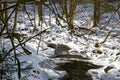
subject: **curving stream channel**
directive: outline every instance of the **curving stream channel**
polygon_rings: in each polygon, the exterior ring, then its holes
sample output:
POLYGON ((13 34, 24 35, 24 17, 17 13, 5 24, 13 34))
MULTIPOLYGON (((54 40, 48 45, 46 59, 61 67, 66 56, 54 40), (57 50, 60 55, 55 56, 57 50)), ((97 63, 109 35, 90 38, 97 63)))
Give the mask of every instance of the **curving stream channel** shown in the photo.
POLYGON ((68 73, 63 77, 58 80, 92 80, 92 78, 89 73, 88 75, 87 72, 89 69, 96 69, 101 67, 103 66, 98 66, 89 62, 90 59, 85 57, 81 55, 77 55, 81 53, 75 54, 74 55, 69 53, 68 50, 70 50, 70 47, 69 47, 65 45, 57 44, 59 45, 54 44, 50 44, 52 43, 48 44, 48 47, 54 48, 55 50, 55 56, 51 58, 54 58, 55 61, 57 65, 58 66, 54 69, 58 70, 65 71, 68 73))
POLYGON ((66 71, 67 73, 68 74, 63 77, 58 80, 92 80, 92 77, 88 74, 87 73, 88 70, 91 69, 96 69, 101 67, 102 66, 98 66, 93 64, 87 61, 90 59, 84 58, 82 56, 78 55, 64 55, 60 56, 54 57, 61 60, 57 63, 56 62, 57 66, 55 69, 63 71, 66 71))

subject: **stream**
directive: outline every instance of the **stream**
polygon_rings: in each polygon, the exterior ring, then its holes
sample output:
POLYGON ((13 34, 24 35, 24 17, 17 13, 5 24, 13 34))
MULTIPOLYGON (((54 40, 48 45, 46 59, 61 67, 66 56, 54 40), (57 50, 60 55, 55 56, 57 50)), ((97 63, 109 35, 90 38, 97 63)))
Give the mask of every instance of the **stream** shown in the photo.
POLYGON ((92 78, 90 74, 87 74, 87 71, 90 69, 96 69, 101 67, 102 66, 98 66, 94 64, 90 63, 88 58, 85 58, 79 55, 60 55, 62 56, 58 56, 54 58, 59 59, 59 62, 55 64, 57 64, 57 67, 55 69, 57 70, 66 71, 67 73, 68 74, 58 80, 92 80, 92 78))
POLYGON ((96 69, 101 67, 103 66, 99 66, 94 64, 88 61, 90 60, 90 59, 77 52, 71 53, 69 51, 71 48, 69 46, 62 44, 56 44, 50 43, 49 42, 48 47, 54 48, 52 49, 55 49, 55 56, 51 58, 54 58, 55 64, 56 62, 57 67, 55 67, 56 70, 65 71, 66 71, 67 74, 63 77, 58 80, 92 80, 92 79, 91 75, 86 72, 91 69, 96 69))

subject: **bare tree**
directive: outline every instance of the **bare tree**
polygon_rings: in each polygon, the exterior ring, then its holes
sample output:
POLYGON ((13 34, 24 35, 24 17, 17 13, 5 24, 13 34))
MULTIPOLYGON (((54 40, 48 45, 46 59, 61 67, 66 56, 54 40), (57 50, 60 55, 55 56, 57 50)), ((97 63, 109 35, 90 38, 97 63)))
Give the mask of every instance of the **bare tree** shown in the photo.
POLYGON ((96 27, 99 22, 100 14, 100 0, 94 0, 94 8, 93 21, 93 27, 96 27))

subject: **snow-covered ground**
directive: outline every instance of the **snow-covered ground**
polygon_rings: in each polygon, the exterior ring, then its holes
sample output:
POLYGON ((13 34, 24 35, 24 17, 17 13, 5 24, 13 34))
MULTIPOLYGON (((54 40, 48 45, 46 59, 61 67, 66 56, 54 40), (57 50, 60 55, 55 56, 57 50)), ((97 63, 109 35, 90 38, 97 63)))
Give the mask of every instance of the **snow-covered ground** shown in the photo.
MULTIPOLYGON (((58 80, 58 78, 63 76, 67 73, 64 71, 59 71, 54 69, 56 65, 54 59, 50 58, 55 55, 55 49, 48 47, 47 44, 48 43, 62 44, 66 45, 72 49, 68 51, 70 52, 73 51, 79 52, 78 53, 88 57, 91 59, 89 61, 96 65, 100 65, 104 66, 98 69, 92 69, 88 70, 88 73, 92 75, 93 80, 120 80, 120 35, 116 35, 120 33, 120 24, 117 26, 108 38, 106 42, 104 44, 100 44, 100 46, 96 48, 95 45, 97 43, 101 43, 99 42, 103 41, 107 34, 108 30, 112 29, 111 28, 111 26, 108 26, 104 29, 106 30, 100 30, 99 28, 95 28, 96 32, 96 33, 90 35, 86 34, 85 35, 80 37, 73 35, 71 36, 67 30, 67 28, 61 28, 61 27, 56 25, 55 19, 53 16, 51 19, 51 26, 46 26, 44 22, 43 25, 43 30, 49 28, 46 33, 42 34, 41 39, 40 38, 40 36, 38 36, 33 39, 32 39, 26 43, 25 48, 26 48, 32 52, 32 54, 30 55, 23 55, 19 57, 19 58, 21 62, 28 61, 21 67, 24 67, 28 65, 32 65, 32 69, 29 70, 27 74, 26 73, 22 73, 23 78, 21 79, 24 80, 58 80), (37 55, 37 52, 38 46, 40 39, 41 40, 39 50, 37 55)), ((26 21, 20 24, 18 22, 17 27, 17 31, 21 33, 22 34, 27 34, 27 36, 28 38, 34 35, 36 34, 34 34, 29 32, 32 28, 26 20, 26 21), (27 28, 27 30, 24 29, 27 28)), ((74 22, 81 27, 89 26, 91 29, 92 25, 92 21, 93 20, 89 19, 90 22, 87 24, 83 26, 82 23, 84 24, 85 23, 84 19, 81 18, 83 17, 78 18, 76 17, 74 22)), ((10 42, 8 39, 4 39, 3 43, 5 44, 5 48, 10 49, 11 47, 10 42)), ((90 18, 91 13, 87 10, 86 10, 85 14, 90 18)), ((28 15, 24 16, 26 14, 21 13, 21 16, 24 18, 21 20, 25 20, 25 17, 28 15)), ((21 48, 17 47, 18 51, 23 52, 21 48)), ((49 20, 49 18, 46 14, 44 17, 49 20)), ((82 32, 86 32, 87 34, 87 31, 82 30, 82 32)), ((109 12, 108 14, 104 14, 111 16, 109 12)), ((15 78, 17 76, 16 72, 15 74, 15 78)), ((115 24, 116 22, 112 23, 109 24, 115 24)), ((37 28, 40 29, 39 25, 37 28)), ((15 42, 17 45, 17 40, 15 42)), ((0 47, 0 48, 4 48, 3 47, 4 46, 0 47)), ((77 15, 75 16, 79 16, 81 15, 77 15)), ((63 23, 63 25, 67 25, 65 24, 63 23)), ((92 9, 91 6, 90 9, 92 9)), ((117 13, 116 16, 118 16, 117 13)), ((102 25, 99 26, 102 27, 102 25)), ((14 79, 17 80, 17 78, 14 79)))

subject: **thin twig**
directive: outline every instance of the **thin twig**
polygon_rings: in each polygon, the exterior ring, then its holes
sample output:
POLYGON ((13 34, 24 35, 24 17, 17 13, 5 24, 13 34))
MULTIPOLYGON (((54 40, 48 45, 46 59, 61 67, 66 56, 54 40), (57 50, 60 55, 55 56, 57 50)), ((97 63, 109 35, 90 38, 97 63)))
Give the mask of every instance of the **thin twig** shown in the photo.
POLYGON ((109 36, 113 30, 120 22, 120 20, 114 25, 113 26, 109 32, 107 34, 104 40, 101 42, 99 43, 103 43, 101 44, 105 43, 109 36))

